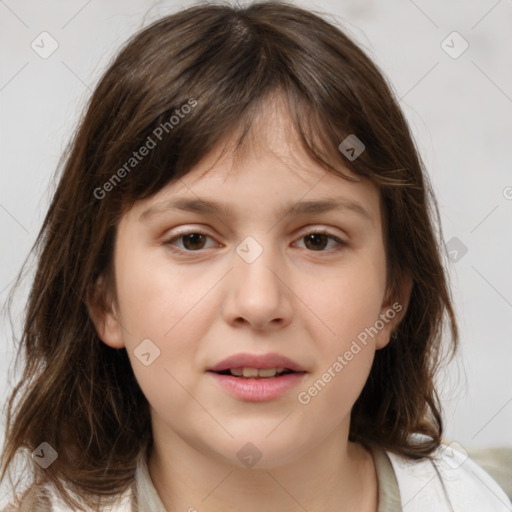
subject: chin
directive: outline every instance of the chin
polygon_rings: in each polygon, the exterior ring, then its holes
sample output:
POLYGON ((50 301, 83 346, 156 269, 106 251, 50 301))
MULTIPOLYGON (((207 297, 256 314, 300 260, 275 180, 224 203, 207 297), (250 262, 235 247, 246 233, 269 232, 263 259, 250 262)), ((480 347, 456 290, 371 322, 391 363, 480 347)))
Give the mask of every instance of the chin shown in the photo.
MULTIPOLYGON (((229 442, 230 446, 224 453, 217 453, 229 464, 241 468, 251 470, 269 470, 281 467, 294 462, 305 448, 300 449, 300 447, 291 435, 280 436, 276 435, 274 439, 269 439, 276 434, 274 433, 267 437, 267 430, 263 430, 253 436, 246 433, 242 436, 238 436, 229 442)), ((218 446, 215 450, 218 452, 218 446)))

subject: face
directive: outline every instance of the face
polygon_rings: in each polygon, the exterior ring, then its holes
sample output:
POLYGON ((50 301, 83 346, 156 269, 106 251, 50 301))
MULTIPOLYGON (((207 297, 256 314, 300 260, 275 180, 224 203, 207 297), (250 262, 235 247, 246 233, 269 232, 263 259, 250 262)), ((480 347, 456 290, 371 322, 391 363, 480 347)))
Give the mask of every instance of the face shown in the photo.
POLYGON ((149 403, 154 433, 186 444, 210 456, 240 466, 247 465, 245 454, 261 457, 257 467, 273 467, 284 464, 330 440, 348 437, 350 411, 368 376, 376 350, 385 346, 401 309, 386 296, 386 263, 378 189, 368 181, 351 182, 327 172, 309 159, 293 137, 284 113, 268 114, 245 156, 235 164, 232 152, 214 152, 182 179, 174 182, 149 199, 136 203, 123 217, 118 226, 114 255, 117 304, 114 311, 95 321, 99 335, 110 346, 127 350, 136 378, 149 403), (275 368, 287 368, 295 371, 272 376, 275 368), (208 202, 225 208, 200 211, 208 202))

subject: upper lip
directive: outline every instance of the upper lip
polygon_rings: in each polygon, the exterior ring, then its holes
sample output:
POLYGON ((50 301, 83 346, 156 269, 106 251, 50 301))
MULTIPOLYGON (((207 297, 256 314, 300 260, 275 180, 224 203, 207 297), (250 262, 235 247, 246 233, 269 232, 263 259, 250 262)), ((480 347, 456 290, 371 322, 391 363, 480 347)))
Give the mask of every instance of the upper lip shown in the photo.
POLYGON ((305 372, 304 368, 294 361, 287 357, 274 353, 269 353, 262 355, 257 355, 246 353, 240 353, 228 357, 209 369, 209 371, 218 372, 239 368, 255 368, 259 369, 282 368, 298 372, 305 372))

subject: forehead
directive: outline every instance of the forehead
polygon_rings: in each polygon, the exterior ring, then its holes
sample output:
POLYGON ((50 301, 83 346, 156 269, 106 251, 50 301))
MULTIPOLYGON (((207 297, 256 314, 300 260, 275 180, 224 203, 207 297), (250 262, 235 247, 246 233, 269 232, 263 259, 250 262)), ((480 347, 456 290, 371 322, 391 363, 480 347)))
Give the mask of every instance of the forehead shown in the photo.
POLYGON ((291 212, 313 213, 321 211, 320 201, 342 204, 345 209, 364 214, 374 223, 380 223, 380 194, 376 186, 367 179, 357 175, 341 164, 340 171, 355 180, 350 181, 329 171, 313 160, 303 147, 284 102, 279 97, 265 103, 257 112, 241 144, 239 134, 234 132, 220 143, 183 177, 169 184, 137 208, 139 215, 147 217, 146 210, 156 211, 171 199, 181 201, 181 205, 196 203, 192 210, 200 211, 203 202, 203 211, 218 214, 235 215, 238 210, 251 208, 260 211, 265 208, 278 212, 277 204, 288 205, 291 212))

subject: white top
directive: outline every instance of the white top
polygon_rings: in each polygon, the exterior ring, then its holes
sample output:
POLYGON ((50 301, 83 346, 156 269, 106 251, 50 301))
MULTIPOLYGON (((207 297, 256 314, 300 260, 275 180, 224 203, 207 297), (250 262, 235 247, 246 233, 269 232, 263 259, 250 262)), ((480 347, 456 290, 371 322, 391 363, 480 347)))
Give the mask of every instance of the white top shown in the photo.
MULTIPOLYGON (((443 445, 433 453, 433 460, 425 459, 414 461, 390 452, 374 451, 379 487, 379 503, 378 512, 461 512, 512 512, 512 503, 505 493, 493 479, 479 466, 465 455, 449 446, 443 445)), ((121 496, 115 506, 101 509, 105 512, 166 512, 151 480, 146 460, 142 451, 137 464, 134 482, 121 496), (138 506, 133 503, 136 495, 138 506)), ((53 490, 48 490, 51 506, 31 506, 17 510, 0 505, 0 512, 70 512, 53 490)))
POLYGON ((429 512, 433 511, 462 512, 512 512, 512 503, 505 493, 493 479, 479 466, 464 454, 454 449, 450 446, 443 445, 435 452, 435 460, 410 461, 403 457, 387 452, 392 464, 399 486, 403 512, 429 512))

